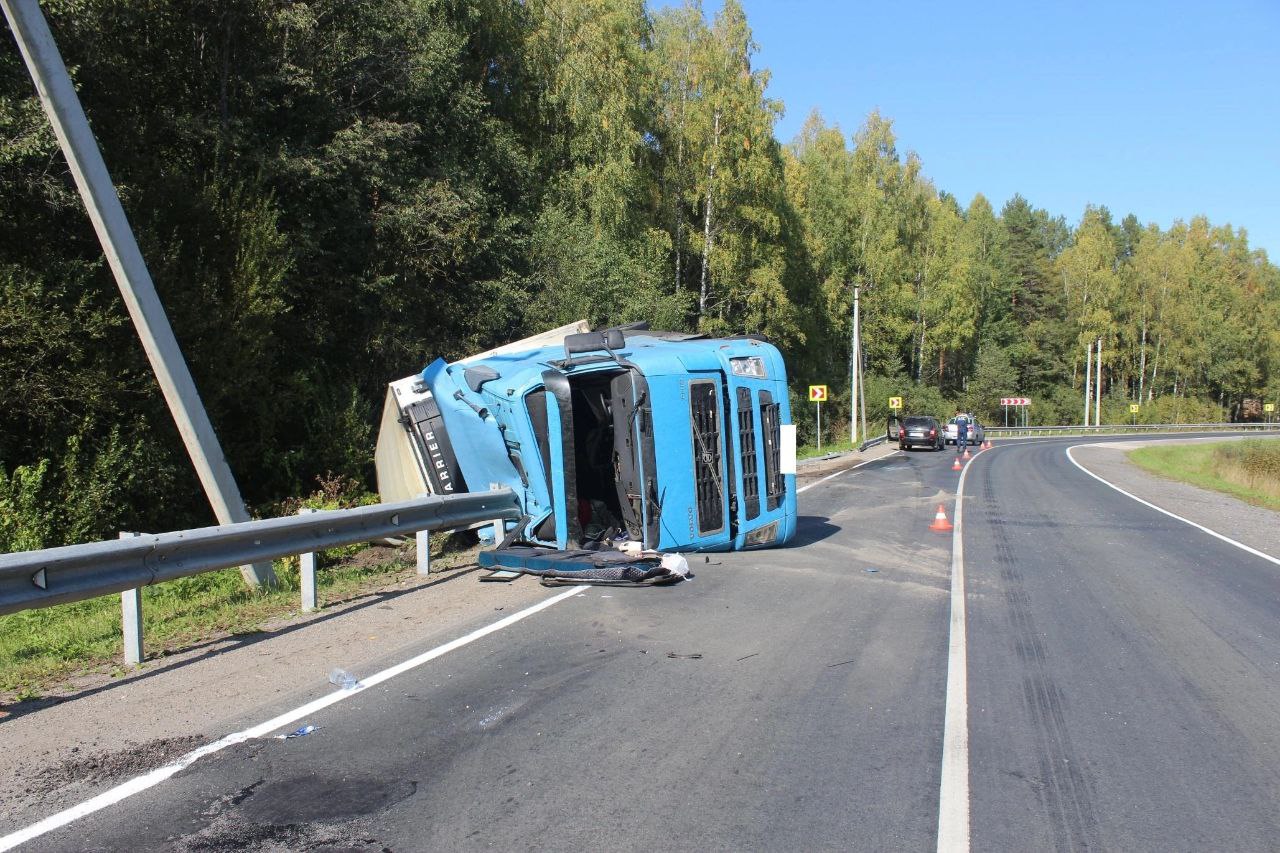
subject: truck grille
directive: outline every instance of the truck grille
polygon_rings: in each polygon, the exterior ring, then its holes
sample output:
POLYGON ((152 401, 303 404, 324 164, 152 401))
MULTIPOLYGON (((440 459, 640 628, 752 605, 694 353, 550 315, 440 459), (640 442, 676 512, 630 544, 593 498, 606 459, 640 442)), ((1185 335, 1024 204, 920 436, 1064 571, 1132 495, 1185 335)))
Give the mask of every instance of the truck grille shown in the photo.
POLYGON ((741 465, 746 519, 751 520, 758 516, 760 511, 758 457, 755 441, 756 435, 754 415, 750 390, 745 388, 738 388, 736 394, 739 443, 741 448, 741 465))
POLYGON ((724 490, 721 478, 721 430, 717 407, 717 387, 714 381, 690 382, 690 397, 697 513, 699 534, 714 533, 723 527, 724 506, 723 501, 724 490))
POLYGON ((785 491, 785 479, 780 470, 780 404, 772 402, 772 394, 763 390, 760 394, 761 419, 765 454, 765 476, 767 507, 770 511, 777 509, 785 491))

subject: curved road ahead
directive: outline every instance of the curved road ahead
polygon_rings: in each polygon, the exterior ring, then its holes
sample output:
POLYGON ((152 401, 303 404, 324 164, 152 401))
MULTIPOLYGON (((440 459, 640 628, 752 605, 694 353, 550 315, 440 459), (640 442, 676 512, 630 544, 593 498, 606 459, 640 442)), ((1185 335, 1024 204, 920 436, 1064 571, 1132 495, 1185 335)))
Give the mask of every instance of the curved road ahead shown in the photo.
MULTIPOLYGON (((1280 848, 1280 567, 1115 492, 1076 468, 1064 453, 1072 439, 1008 444, 975 457, 965 475, 963 519, 967 680, 951 679, 951 692, 967 685, 967 831, 938 836, 951 621, 952 536, 928 530, 939 502, 955 517, 953 453, 901 453, 814 484, 801 495, 800 540, 789 549, 696 558, 694 581, 673 588, 547 590, 547 608, 305 716, 319 731, 298 739, 254 738, 207 756, 165 781, 32 840, 30 850, 309 849, 874 850, 972 846, 976 850, 1274 850, 1280 848)), ((6 816, 7 832, 47 816, 6 816)), ((478 613, 474 629, 498 617, 478 613)), ((418 652, 451 638, 430 637, 418 652)))

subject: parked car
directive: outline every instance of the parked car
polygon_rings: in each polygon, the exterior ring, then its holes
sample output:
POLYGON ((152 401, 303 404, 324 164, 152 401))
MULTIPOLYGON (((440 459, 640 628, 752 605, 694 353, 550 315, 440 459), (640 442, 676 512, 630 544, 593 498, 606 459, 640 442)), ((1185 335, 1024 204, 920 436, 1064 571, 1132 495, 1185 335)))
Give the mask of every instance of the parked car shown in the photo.
POLYGON ((926 447, 935 450, 943 450, 944 442, 943 428, 937 418, 929 416, 909 416, 904 419, 898 433, 899 448, 904 451, 916 447, 926 447))
MULTIPOLYGON (((985 429, 972 414, 965 414, 969 422, 967 437, 967 445, 977 445, 985 442, 985 429)), ((957 418, 951 418, 945 428, 945 443, 950 444, 955 444, 957 440, 957 418)))

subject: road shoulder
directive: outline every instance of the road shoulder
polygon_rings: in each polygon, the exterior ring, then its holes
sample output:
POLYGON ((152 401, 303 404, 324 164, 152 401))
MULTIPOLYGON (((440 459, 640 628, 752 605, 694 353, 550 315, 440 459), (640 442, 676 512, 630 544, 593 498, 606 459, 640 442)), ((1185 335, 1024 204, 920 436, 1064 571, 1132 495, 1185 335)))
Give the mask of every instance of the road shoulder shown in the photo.
POLYGON ((330 669, 341 667, 361 677, 553 595, 530 577, 510 583, 478 583, 479 573, 466 570, 428 578, 409 577, 389 588, 252 635, 227 637, 172 656, 152 659, 116 680, 90 679, 37 704, 39 708, 0 719, 0 753, 10 757, 11 772, 0 778, 0 835, 95 795, 123 780, 162 765, 195 748, 331 692, 330 669))
POLYGON ((1094 474, 1141 499, 1264 553, 1280 559, 1280 512, 1256 506, 1226 494, 1158 476, 1144 470, 1128 459, 1127 452, 1146 446, 1171 442, 1165 441, 1144 442, 1108 442, 1075 446, 1071 451, 1074 460, 1094 474))

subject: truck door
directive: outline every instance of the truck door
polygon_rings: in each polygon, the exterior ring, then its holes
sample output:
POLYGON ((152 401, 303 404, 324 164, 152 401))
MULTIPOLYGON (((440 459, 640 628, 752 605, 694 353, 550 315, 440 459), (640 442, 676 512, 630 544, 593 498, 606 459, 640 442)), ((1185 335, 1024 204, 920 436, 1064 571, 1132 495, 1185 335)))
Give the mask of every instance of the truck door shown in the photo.
POLYGON ((615 483, 623 523, 629 536, 643 543, 645 548, 656 547, 660 532, 655 506, 657 489, 651 401, 647 382, 639 370, 631 369, 613 379, 611 386, 611 407, 614 437, 613 460, 615 483))
POLYGON ((547 435, 550 461, 552 513, 554 519, 556 546, 561 549, 578 548, 582 533, 578 515, 576 457, 574 442, 572 395, 568 379, 561 371, 548 370, 543 373, 544 386, 548 394, 546 411, 547 417, 547 435))

